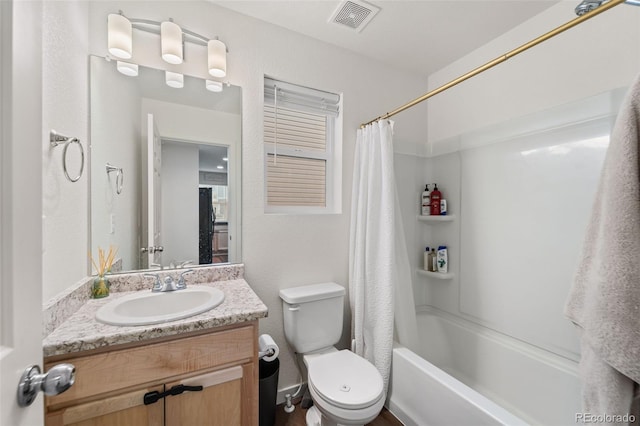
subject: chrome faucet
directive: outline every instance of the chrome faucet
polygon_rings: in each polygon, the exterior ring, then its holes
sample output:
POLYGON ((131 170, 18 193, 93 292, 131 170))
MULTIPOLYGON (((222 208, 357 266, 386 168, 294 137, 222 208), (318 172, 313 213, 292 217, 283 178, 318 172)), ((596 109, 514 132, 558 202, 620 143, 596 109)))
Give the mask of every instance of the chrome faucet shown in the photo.
POLYGON ((171 276, 166 276, 162 282, 160 276, 156 274, 143 274, 143 276, 155 279, 154 285, 151 290, 153 292, 167 292, 179 290, 187 288, 184 276, 189 273, 194 271, 190 269, 185 271, 181 273, 177 281, 171 276))

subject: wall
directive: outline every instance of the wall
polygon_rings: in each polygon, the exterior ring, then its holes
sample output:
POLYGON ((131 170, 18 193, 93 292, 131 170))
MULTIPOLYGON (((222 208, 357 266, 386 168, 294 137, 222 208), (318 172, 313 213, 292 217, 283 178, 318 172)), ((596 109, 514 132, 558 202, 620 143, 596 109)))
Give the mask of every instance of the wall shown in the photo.
MULTIPOLYGON (((51 3, 51 8, 89 10, 89 35, 82 33, 78 39, 79 48, 64 50, 74 55, 55 50, 49 54, 69 69, 69 73, 56 74, 46 94, 48 104, 52 110, 59 91, 79 92, 64 118, 81 129, 71 128, 71 132, 86 138, 87 40, 91 41, 87 52, 99 55, 106 55, 106 15, 121 9, 129 16, 161 21, 170 17, 192 31, 211 36, 219 35, 228 45, 228 81, 243 88, 242 145, 242 201, 243 261, 246 265, 246 279, 269 308, 269 317, 260 323, 261 333, 270 333, 281 347, 281 367, 279 387, 284 388, 299 382, 297 369, 283 334, 281 305, 278 289, 305 284, 332 281, 348 286, 348 241, 351 177, 356 130, 360 124, 424 92, 427 84, 426 78, 395 69, 342 49, 236 13, 207 2, 103 2, 51 3), (263 75, 307 86, 343 94, 342 213, 327 215, 264 215, 262 125, 263 75)), ((66 232, 45 233, 46 244, 61 251, 47 250, 44 256, 45 265, 59 266, 60 273, 48 267, 57 284, 45 283, 45 299, 85 276, 86 272, 88 186, 67 184, 64 190, 48 191, 45 177, 45 198, 58 209, 48 208, 47 212, 53 211, 66 232)), ((177 69, 194 76, 207 77, 205 70, 204 48, 187 43, 185 56, 190 60, 182 66, 169 66, 157 56, 159 41, 157 35, 134 32, 134 61, 152 67, 177 69)), ((399 143, 416 144, 424 140, 426 106, 420 106, 404 113, 397 118, 396 139, 399 143)), ((52 23, 45 21, 45 27, 85 28, 86 15, 78 16, 69 13, 52 23)), ((344 322, 343 345, 348 342, 349 316, 344 322)), ((59 166, 59 162, 45 159, 45 171, 59 166)), ((64 178, 56 180, 60 186, 64 178)))
MULTIPOLYGON (((601 93, 614 88, 629 85, 638 72, 640 63, 640 15, 636 9, 627 5, 620 5, 606 12, 455 87, 429 100, 428 131, 428 141, 437 141, 497 123, 601 93)), ((429 88, 433 89, 549 30, 574 18, 573 5, 566 2, 560 2, 535 17, 445 68, 429 76, 429 88)))
POLYGON ((97 263, 98 247, 107 250, 111 244, 119 250, 116 259, 122 259, 122 270, 137 269, 141 243, 138 238, 140 234, 140 187, 140 170, 141 162, 139 146, 141 137, 140 118, 140 94, 136 80, 118 73, 112 65, 99 58, 92 57, 91 97, 94 101, 91 110, 95 117, 104 117, 92 121, 91 132, 91 168, 87 172, 94 171, 91 181, 91 252, 97 263), (116 182, 116 172, 106 173, 106 163, 123 169, 123 184, 121 193, 117 195, 116 182), (123 90, 112 90, 116 86, 123 90))
MULTIPOLYGON (((569 288, 603 155, 603 151, 572 143, 605 134, 620 97, 617 91, 610 95, 601 93, 629 85, 640 67, 640 15, 625 6, 619 6, 574 29, 432 99, 429 106, 428 151, 437 156, 425 161, 428 180, 441 182, 451 211, 463 215, 451 228, 428 227, 422 237, 452 241, 451 266, 458 273, 451 286, 427 286, 422 302, 462 316, 567 358, 578 359, 578 347, 574 329, 562 314, 562 307, 569 288), (544 128, 557 128, 569 124, 565 132, 539 133, 544 128), (589 46, 589 50, 577 55, 576 46, 589 46), (585 118, 594 119, 593 124, 581 123, 585 118), (483 146, 491 142, 502 141, 494 146, 483 146), (553 237, 560 233, 566 237, 558 240, 553 237), (554 143, 559 144, 555 151, 548 146, 554 143), (534 320, 542 312, 544 317, 534 320)), ((572 8, 561 2, 541 14, 430 77, 430 88, 435 87, 491 58, 572 18, 572 8)))
MULTIPOLYGON (((230 192, 228 217, 235 218, 228 221, 228 227, 231 238, 229 245, 229 262, 237 263, 242 261, 242 239, 241 218, 236 216, 235 212, 241 210, 242 189, 241 185, 242 151, 242 115, 151 99, 143 97, 142 104, 142 116, 146 117, 149 113, 153 114, 161 138, 202 144, 223 145, 228 147, 228 161, 229 172, 225 177, 228 181, 230 192)), ((171 259, 182 261, 164 252, 162 256, 162 261, 165 266, 171 259)), ((197 255, 193 260, 195 264, 199 263, 197 255)), ((163 246, 167 246, 167 242, 163 240, 163 246)), ((180 256, 184 260, 188 259, 184 256, 180 256)), ((200 167, 199 163, 196 170, 200 167)))
MULTIPOLYGON (((585 229, 607 141, 593 138, 607 135, 619 103, 618 88, 630 85, 640 66, 640 30, 637 9, 620 6, 558 37, 429 100, 428 143, 415 153, 414 178, 424 182, 436 182, 449 202, 449 213, 457 215, 451 224, 428 225, 419 223, 417 232, 410 233, 409 249, 421 254, 425 245, 446 243, 449 247, 450 269, 456 276, 450 281, 431 280, 417 275, 414 281, 417 303, 432 306, 501 333, 545 354, 540 360, 577 377, 577 366, 567 369, 561 365, 580 359, 575 328, 562 314, 585 229)), ((429 77, 429 88, 433 89, 573 17, 573 5, 560 2, 538 16, 429 77)), ((415 212, 421 188, 413 188, 413 195, 404 195, 412 202, 402 208, 415 212)), ((405 153, 397 153, 395 167, 410 167, 412 160, 405 153)), ((568 394, 564 416, 580 408, 572 405, 574 398, 568 394)))
MULTIPOLYGON (((54 129, 63 134, 79 138, 83 146, 86 162, 88 157, 88 53, 89 35, 88 14, 89 2, 43 2, 43 42, 42 121, 43 237, 42 259, 43 263, 43 300, 48 300, 86 275, 88 263, 87 255, 88 243, 88 165, 85 161, 84 174, 78 182, 72 183, 65 178, 62 168, 62 146, 50 148, 48 141, 49 130, 54 129)), ((79 152, 74 147, 69 149, 69 174, 74 175, 79 169, 79 152)), ((24 165, 25 170, 34 165, 24 165)))
POLYGON ((162 254, 163 264, 178 263, 190 260, 194 264, 198 264, 199 232, 198 199, 199 175, 199 160, 198 145, 166 142, 162 142, 162 162, 161 185, 162 189, 161 212, 161 228, 162 242, 165 249, 162 254))

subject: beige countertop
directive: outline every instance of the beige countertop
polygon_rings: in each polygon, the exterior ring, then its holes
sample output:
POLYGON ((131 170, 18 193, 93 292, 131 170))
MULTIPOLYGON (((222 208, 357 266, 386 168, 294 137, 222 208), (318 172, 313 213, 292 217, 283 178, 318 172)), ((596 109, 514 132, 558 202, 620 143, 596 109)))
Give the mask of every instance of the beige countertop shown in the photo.
POLYGON ((43 339, 43 356, 46 357, 101 348, 109 346, 142 341, 217 327, 231 325, 267 317, 267 308, 254 292, 246 281, 242 278, 198 284, 219 288, 226 295, 222 304, 204 313, 183 319, 164 323, 142 326, 116 326, 104 324, 95 320, 95 313, 102 306, 117 298, 134 293, 130 291, 113 293, 108 297, 103 299, 89 299, 74 313, 56 327, 43 339))

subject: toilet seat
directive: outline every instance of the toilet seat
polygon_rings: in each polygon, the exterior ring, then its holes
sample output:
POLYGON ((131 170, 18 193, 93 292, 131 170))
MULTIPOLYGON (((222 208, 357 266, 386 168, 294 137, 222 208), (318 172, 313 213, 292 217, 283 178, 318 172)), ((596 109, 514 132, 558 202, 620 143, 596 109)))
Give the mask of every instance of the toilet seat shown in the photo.
POLYGON ((375 405, 384 395, 383 380, 378 370, 368 361, 348 350, 343 350, 314 357, 309 360, 309 371, 308 382, 318 396, 331 405, 349 410, 357 410, 375 405))

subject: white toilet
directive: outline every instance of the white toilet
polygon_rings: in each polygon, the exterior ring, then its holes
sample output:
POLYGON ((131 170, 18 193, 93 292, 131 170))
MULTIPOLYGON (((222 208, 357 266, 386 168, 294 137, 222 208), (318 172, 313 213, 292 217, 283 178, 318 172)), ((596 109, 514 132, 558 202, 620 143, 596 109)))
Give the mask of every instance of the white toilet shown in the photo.
POLYGON ((307 426, 362 425, 371 421, 380 413, 385 401, 385 395, 382 378, 379 372, 370 362, 348 350, 339 351, 333 347, 340 339, 342 333, 344 288, 336 283, 323 283, 280 290, 280 297, 283 301, 284 331, 287 339, 297 353, 302 355, 308 371, 308 385, 314 405, 308 410, 306 418, 307 426))

